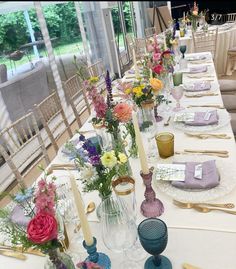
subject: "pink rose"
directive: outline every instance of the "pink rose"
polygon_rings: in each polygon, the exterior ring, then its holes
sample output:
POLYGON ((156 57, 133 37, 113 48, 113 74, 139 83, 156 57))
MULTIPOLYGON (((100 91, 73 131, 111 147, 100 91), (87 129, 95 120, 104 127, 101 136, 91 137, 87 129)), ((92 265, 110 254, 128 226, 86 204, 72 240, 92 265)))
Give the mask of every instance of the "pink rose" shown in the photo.
POLYGON ((29 240, 33 242, 38 244, 42 244, 57 238, 57 222, 54 216, 50 214, 44 213, 38 213, 29 223, 27 227, 27 236, 29 240))
POLYGON ((149 44, 148 46, 147 44, 147 50, 148 52, 152 52, 154 49, 153 45, 149 44))
POLYGON ((160 73, 162 73, 164 69, 163 70, 163 66, 159 65, 156 65, 152 70, 154 71, 152 72, 156 72, 155 73, 160 75, 160 73))
POLYGON ((132 106, 128 104, 124 103, 120 103, 118 104, 114 107, 114 108, 113 112, 115 117, 121 122, 129 122, 127 121, 131 120, 132 114, 132 106))

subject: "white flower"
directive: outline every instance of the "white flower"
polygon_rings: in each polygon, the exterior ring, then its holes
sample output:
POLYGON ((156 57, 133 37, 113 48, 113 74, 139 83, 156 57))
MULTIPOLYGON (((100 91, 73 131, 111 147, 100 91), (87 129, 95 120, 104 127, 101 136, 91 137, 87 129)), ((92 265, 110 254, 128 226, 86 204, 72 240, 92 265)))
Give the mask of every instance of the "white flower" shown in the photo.
POLYGON ((81 177, 83 180, 92 181, 96 179, 98 175, 95 167, 94 167, 90 164, 86 164, 86 166, 82 168, 81 167, 80 173, 81 177))

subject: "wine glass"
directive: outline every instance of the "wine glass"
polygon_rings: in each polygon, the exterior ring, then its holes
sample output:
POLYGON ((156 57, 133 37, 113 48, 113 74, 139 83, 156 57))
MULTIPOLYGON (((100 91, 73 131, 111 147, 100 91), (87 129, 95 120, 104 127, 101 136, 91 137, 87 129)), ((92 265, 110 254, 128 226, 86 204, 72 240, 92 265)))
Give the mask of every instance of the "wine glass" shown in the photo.
POLYGON ((172 266, 170 260, 166 257, 162 255, 160 255, 165 249, 167 245, 168 239, 167 225, 161 220, 156 218, 148 218, 141 222, 138 227, 138 233, 140 241, 143 247, 149 254, 153 255, 154 256, 148 258, 145 263, 144 269, 172 269, 172 266))
POLYGON ((184 54, 185 54, 187 47, 186 45, 181 45, 180 48, 180 52, 181 52, 183 57, 181 58, 185 58, 184 54))
POLYGON ((171 92, 174 99, 177 101, 176 106, 177 107, 173 108, 173 111, 177 112, 184 109, 184 108, 180 106, 180 99, 182 98, 183 94, 183 86, 181 85, 177 86, 175 86, 172 88, 172 92, 171 92))
POLYGON ((123 204, 121 200, 116 197, 111 196, 103 201, 101 205, 102 210, 101 215, 102 235, 103 241, 106 247, 114 252, 118 252, 123 253, 123 262, 119 266, 119 268, 124 269, 131 269, 136 268, 141 269, 137 263, 133 261, 129 261, 124 259, 124 255, 125 251, 133 246, 137 240, 137 228, 134 219, 131 217, 129 215, 124 204, 123 204))

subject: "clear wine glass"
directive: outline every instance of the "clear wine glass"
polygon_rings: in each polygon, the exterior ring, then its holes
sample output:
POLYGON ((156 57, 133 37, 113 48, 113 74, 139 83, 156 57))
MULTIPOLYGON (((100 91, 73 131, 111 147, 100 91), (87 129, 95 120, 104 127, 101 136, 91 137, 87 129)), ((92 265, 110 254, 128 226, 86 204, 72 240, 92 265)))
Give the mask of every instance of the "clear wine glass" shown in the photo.
POLYGON ((172 92, 171 92, 174 99, 177 101, 176 106, 177 107, 173 108, 173 111, 177 112, 184 109, 184 108, 180 106, 180 100, 183 96, 183 86, 181 85, 177 86, 175 86, 172 88, 172 92))
POLYGON ((103 201, 101 205, 102 210, 101 215, 102 235, 103 241, 106 247, 114 252, 123 253, 123 260, 119 267, 121 269, 130 269, 137 268, 137 269, 141 268, 137 263, 133 261, 125 260, 125 251, 133 246, 137 240, 137 228, 134 219, 130 217, 126 209, 126 207, 121 200, 116 197, 111 196, 103 201))

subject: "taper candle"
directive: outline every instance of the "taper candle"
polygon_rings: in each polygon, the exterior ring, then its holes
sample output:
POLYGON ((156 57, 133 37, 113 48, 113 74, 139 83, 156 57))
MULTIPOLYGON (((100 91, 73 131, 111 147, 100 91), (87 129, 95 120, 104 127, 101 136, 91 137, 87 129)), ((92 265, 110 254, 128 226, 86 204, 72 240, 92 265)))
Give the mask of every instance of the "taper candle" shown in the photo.
POLYGON ((139 128, 137 117, 137 114, 134 110, 132 114, 132 119, 134 127, 135 132, 136 142, 138 149, 139 156, 141 167, 142 173, 145 174, 149 174, 149 170, 146 156, 142 140, 141 135, 139 128))
POLYGON ((139 76, 139 70, 138 70, 136 58, 135 50, 134 47, 132 53, 133 51, 133 62, 135 71, 135 75, 137 79, 139 76))
POLYGON ((81 195, 77 187, 76 181, 74 177, 74 176, 71 175, 70 178, 71 189, 73 194, 74 200, 77 210, 81 225, 82 231, 84 236, 84 240, 85 240, 87 246, 91 246, 94 242, 89 225, 87 218, 85 214, 84 207, 82 201, 81 195))
POLYGON ((167 48, 166 41, 165 31, 164 34, 164 43, 163 41, 164 45, 164 50, 168 49, 167 48))

